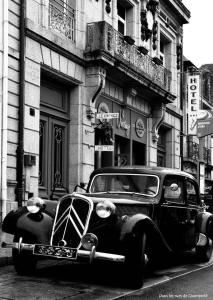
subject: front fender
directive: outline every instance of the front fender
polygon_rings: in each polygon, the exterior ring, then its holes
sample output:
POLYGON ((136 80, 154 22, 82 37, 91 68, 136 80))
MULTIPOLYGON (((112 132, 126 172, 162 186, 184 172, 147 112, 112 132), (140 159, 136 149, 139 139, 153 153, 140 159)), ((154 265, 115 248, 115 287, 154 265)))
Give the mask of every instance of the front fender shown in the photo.
POLYGON ((25 207, 21 207, 16 210, 13 210, 8 213, 4 219, 2 225, 2 231, 13 235, 15 234, 17 227, 17 222, 20 217, 28 212, 27 208, 25 207))
POLYGON ((31 238, 32 236, 35 243, 45 244, 49 244, 52 230, 53 222, 53 218, 45 213, 41 213, 41 217, 42 216, 40 220, 35 220, 30 217, 30 213, 26 213, 19 218, 17 222, 16 230, 16 234, 21 235, 23 235, 26 239, 29 235, 31 238))
MULTIPOLYGON (((16 233, 17 229, 17 224, 18 220, 24 215, 29 213, 28 212, 26 205, 15 210, 10 211, 6 216, 3 221, 2 226, 2 231, 13 235, 16 233)), ((52 218, 54 218, 56 211, 57 206, 59 201, 45 200, 45 209, 43 214, 45 215, 49 215, 52 218)))
POLYGON ((147 215, 141 214, 136 214, 136 215, 129 217, 124 217, 123 219, 123 223, 121 228, 121 232, 120 239, 122 243, 129 244, 134 237, 141 232, 145 232, 147 235, 147 240, 148 246, 150 250, 153 254, 157 251, 157 252, 161 249, 166 250, 170 252, 172 251, 157 226, 152 219, 150 219, 147 215))
POLYGON ((213 240, 213 214, 212 214, 209 212, 204 211, 199 214, 197 218, 197 229, 196 227, 197 232, 205 234, 207 236, 213 240))

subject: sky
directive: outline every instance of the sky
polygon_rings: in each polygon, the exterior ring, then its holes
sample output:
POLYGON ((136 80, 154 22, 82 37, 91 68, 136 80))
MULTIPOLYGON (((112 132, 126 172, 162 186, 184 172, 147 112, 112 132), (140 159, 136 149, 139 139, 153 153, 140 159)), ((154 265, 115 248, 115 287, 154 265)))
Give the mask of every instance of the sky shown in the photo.
POLYGON ((199 67, 204 64, 213 64, 213 33, 212 35, 213 27, 213 0, 182 0, 183 3, 191 13, 191 16, 188 24, 183 24, 183 52, 184 56, 192 62, 195 66, 199 67))

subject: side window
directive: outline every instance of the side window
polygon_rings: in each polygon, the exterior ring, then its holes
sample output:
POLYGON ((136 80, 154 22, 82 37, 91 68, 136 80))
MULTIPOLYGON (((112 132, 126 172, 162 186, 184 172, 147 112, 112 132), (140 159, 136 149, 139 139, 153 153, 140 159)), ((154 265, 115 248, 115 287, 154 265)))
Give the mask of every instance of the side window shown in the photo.
POLYGON ((192 181, 188 180, 186 182, 187 201, 187 203, 193 205, 197 205, 198 203, 198 198, 199 198, 197 193, 195 185, 192 181))
POLYGON ((183 185, 183 180, 181 177, 173 176, 167 176, 164 183, 164 197, 165 201, 169 202, 178 203, 184 203, 183 190, 184 192, 183 185))

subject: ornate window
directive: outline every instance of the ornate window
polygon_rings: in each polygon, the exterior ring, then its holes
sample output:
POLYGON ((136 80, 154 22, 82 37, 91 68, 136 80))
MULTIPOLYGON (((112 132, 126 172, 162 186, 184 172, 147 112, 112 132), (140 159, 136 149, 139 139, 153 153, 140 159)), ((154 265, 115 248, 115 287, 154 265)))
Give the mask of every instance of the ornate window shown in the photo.
POLYGON ((74 42, 75 40, 75 0, 50 0, 49 3, 49 27, 55 31, 59 33, 61 33, 74 42))

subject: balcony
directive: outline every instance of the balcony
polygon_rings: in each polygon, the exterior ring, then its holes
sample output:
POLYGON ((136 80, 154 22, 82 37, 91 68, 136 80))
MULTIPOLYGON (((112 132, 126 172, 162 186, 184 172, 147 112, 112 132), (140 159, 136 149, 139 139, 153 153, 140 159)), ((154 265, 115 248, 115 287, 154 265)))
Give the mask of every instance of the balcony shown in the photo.
POLYGON ((49 28, 50 28, 59 33, 70 39, 73 42, 75 42, 75 10, 67 4, 64 2, 59 1, 55 0, 53 1, 49 0, 49 28))
POLYGON ((136 80, 141 76, 149 80, 148 81, 157 85, 167 92, 170 92, 171 86, 172 73, 161 65, 157 63, 154 59, 147 55, 141 52, 138 47, 127 42, 124 36, 114 29, 112 26, 105 22, 99 22, 95 23, 89 23, 87 26, 87 39, 86 56, 92 58, 97 57, 101 53, 102 57, 102 61, 108 59, 110 65, 118 66, 123 65, 123 69, 132 70, 129 72, 135 72, 135 76, 136 80))

